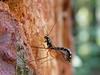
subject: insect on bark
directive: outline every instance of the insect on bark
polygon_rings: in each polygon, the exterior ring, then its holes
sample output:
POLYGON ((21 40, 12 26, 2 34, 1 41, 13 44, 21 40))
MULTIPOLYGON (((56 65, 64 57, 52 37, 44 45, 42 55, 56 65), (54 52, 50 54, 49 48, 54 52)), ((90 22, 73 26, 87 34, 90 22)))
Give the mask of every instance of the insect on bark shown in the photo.
MULTIPOLYGON (((54 46, 51 38, 49 37, 51 36, 49 36, 55 25, 53 25, 50 31, 48 32, 50 33, 46 33, 48 34, 44 36, 44 42, 46 43, 47 47, 47 48, 40 47, 32 46, 35 48, 45 49, 49 49, 49 51, 48 51, 50 54, 53 54, 52 51, 59 52, 60 52, 60 53, 63 57, 65 60, 65 61, 70 62, 71 62, 72 57, 72 53, 71 53, 70 49, 67 48, 54 46)), ((53 56, 55 56, 54 54, 53 56)), ((59 55, 59 54, 58 53, 58 55, 59 55)), ((52 56, 53 55, 51 55, 51 56, 52 56)))
POLYGON ((54 26, 53 26, 49 33, 48 35, 47 33, 46 37, 45 35, 44 38, 47 45, 47 48, 50 49, 61 52, 63 56, 66 61, 71 62, 72 57, 72 53, 71 53, 70 49, 62 47, 57 47, 53 46, 52 40, 50 39, 49 35, 50 34, 54 26))
POLYGON ((47 42, 47 48, 50 49, 61 52, 62 53, 65 60, 69 62, 71 62, 72 56, 71 52, 68 48, 60 47, 54 47, 52 44, 50 37, 48 35, 44 37, 45 39, 46 44, 47 42))

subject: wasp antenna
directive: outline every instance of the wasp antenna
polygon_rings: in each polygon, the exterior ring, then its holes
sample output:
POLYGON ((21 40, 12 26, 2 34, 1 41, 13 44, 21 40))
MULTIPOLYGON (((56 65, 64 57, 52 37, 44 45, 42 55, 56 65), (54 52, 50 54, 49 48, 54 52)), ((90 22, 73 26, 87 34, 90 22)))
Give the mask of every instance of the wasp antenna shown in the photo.
POLYGON ((56 24, 54 24, 47 35, 49 35, 53 29, 55 25, 56 24))

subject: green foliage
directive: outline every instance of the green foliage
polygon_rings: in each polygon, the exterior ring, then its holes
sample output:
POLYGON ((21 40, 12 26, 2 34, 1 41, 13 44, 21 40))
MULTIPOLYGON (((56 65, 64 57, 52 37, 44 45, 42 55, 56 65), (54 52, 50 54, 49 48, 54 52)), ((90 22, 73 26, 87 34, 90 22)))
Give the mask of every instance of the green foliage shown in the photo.
MULTIPOLYGON (((75 75, 100 75, 100 48, 98 42, 99 41, 100 39, 98 36, 100 36, 100 32, 98 35, 97 33, 98 31, 96 30, 100 29, 98 25, 100 25, 100 22, 97 22, 98 19, 96 15, 99 15, 96 13, 98 13, 96 9, 97 8, 99 8, 100 10, 100 7, 97 7, 100 5, 100 1, 98 4, 98 0, 76 0, 75 5, 74 3, 75 8, 74 6, 75 13, 74 11, 76 19, 74 34, 75 37, 76 51, 77 49, 76 54, 81 58, 82 62, 82 65, 78 67, 75 67, 75 75), (88 10, 88 13, 91 13, 91 15, 84 13, 86 12, 85 10, 88 10), (80 10, 84 7, 85 8, 84 12, 82 9, 82 11, 80 10), (83 17, 87 15, 88 15, 87 17, 83 17), (99 38, 99 39, 97 42, 97 38, 99 38), (86 22, 88 23, 83 23, 86 22), (96 5, 97 4, 99 5, 96 5)), ((100 11, 99 12, 100 14, 100 11)))

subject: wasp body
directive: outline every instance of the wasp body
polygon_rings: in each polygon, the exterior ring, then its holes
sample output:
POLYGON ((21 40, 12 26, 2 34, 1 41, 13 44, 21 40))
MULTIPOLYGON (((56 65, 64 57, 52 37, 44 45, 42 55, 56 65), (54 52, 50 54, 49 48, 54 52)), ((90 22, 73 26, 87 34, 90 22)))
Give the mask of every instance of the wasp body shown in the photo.
POLYGON ((64 55, 65 60, 70 62, 72 58, 72 54, 70 50, 66 48, 62 47, 54 47, 51 40, 48 35, 44 37, 45 39, 46 45, 47 43, 47 48, 50 49, 56 50, 62 52, 64 55))

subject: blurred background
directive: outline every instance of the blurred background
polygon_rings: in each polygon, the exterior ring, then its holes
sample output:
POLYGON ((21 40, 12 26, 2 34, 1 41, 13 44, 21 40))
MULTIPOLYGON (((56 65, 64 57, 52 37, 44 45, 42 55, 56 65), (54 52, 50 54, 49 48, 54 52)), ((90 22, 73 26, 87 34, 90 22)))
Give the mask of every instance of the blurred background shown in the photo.
POLYGON ((73 8, 74 22, 73 31, 74 39, 75 43, 76 53, 75 57, 73 58, 74 74, 75 75, 100 75, 100 0, 72 0, 73 8))
MULTIPOLYGON (((15 25, 16 25, 18 24, 19 28, 19 33, 21 33, 18 37, 19 37, 23 36, 16 42, 15 41, 11 39, 12 38, 16 39, 17 37, 14 37, 13 36, 9 37, 7 34, 12 35, 11 33, 6 31, 5 38, 2 38, 4 34, 5 30, 6 29, 0 28, 1 30, 0 34, 3 34, 2 37, 0 35, 0 51, 2 55, 3 56, 0 56, 0 67, 0 75, 16 75, 16 69, 15 67, 16 63, 13 65, 13 63, 9 63, 8 60, 12 62, 13 56, 13 52, 12 51, 14 46, 16 52, 16 48, 18 47, 17 54, 19 60, 17 60, 17 67, 18 65, 17 71, 18 71, 17 75, 96 75, 100 75, 100 24, 100 0, 0 0, 0 15, 3 17, 0 17, 1 26, 5 28, 8 26, 8 30, 17 30, 15 25), (72 65, 68 63, 62 61, 60 57, 60 54, 56 54, 59 56, 57 60, 56 57, 52 57, 55 59, 53 61, 49 61, 48 58, 52 58, 51 53, 47 55, 47 50, 41 50, 41 48, 35 48, 34 46, 44 47, 44 41, 39 41, 47 34, 45 34, 48 29, 49 32, 53 26, 54 24, 55 26, 51 32, 50 37, 55 37, 51 40, 58 43, 57 44, 58 47, 62 46, 71 50, 73 54, 73 58, 72 65), (47 56, 46 62, 44 63, 43 64, 44 60, 40 60, 46 56, 47 56), (5 50, 6 45, 9 48, 5 50), (11 44, 12 42, 16 43, 17 44, 11 44), (72 70, 75 72, 72 74, 72 70), (10 25, 12 25, 11 28, 10 29, 10 25), (73 44, 73 39, 74 37, 74 42, 73 44), (25 53, 26 54, 28 55, 26 57, 25 53), (10 68, 8 70, 7 66, 8 67, 10 68), (13 66, 13 71, 12 72, 12 68, 13 66), (11 67, 8 66, 12 65, 11 67), (11 18, 8 17, 10 16, 11 18), (3 44, 4 46, 1 45, 3 44), (73 36, 72 35, 73 32, 73 36)), ((16 56, 13 61, 14 62, 16 62, 16 56)), ((16 32, 15 31, 14 35, 17 36, 16 32)))

